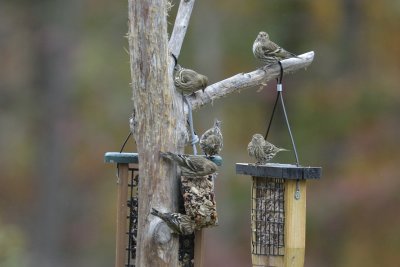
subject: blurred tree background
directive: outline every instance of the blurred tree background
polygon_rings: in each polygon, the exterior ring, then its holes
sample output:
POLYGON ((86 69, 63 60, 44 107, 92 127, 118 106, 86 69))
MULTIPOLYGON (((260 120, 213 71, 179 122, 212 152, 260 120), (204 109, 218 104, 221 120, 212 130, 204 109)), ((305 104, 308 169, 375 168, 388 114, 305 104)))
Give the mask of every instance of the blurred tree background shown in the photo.
MULTIPOLYGON (((364 266, 398 266, 400 243, 400 179, 395 167, 399 165, 400 63, 400 2, 387 0, 378 2, 356 0, 322 1, 276 1, 203 0, 196 2, 179 63, 207 75, 212 83, 240 72, 247 72, 259 67, 250 50, 258 31, 267 31, 273 40, 290 51, 300 54, 312 50, 317 54, 309 69, 284 77, 286 103, 302 165, 323 166, 323 180, 308 182, 307 238, 306 267, 364 266)), ((114 261, 115 233, 116 180, 114 166, 103 164, 103 156, 106 151, 118 151, 129 130, 128 121, 131 110, 131 97, 128 46, 125 36, 127 29, 127 2, 99 0, 35 0, 2 0, 0 7, 0 266, 10 267, 19 266, 112 266, 114 261)), ((194 114, 195 128, 199 134, 211 126, 215 117, 222 120, 225 145, 222 154, 224 161, 216 186, 220 226, 206 231, 206 266, 250 267, 250 177, 236 175, 234 164, 238 162, 250 162, 245 148, 254 132, 264 133, 275 96, 275 83, 271 82, 263 90, 249 89, 217 101, 194 114)), ((290 139, 284 127, 282 115, 279 111, 272 125, 270 140, 278 145, 290 148, 290 139)), ((280 162, 294 162, 293 154, 283 153, 274 160, 280 162)), ((171 29, 179 1, 174 1, 169 19, 171 29)), ((136 151, 132 140, 125 151, 136 151)))

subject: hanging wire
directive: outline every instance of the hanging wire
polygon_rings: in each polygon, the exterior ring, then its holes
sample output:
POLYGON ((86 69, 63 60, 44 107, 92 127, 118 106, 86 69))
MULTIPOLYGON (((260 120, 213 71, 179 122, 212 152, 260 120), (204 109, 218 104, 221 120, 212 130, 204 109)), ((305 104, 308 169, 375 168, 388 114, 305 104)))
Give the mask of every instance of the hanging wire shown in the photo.
POLYGON ((282 87, 279 88, 278 85, 280 85, 282 84, 283 74, 283 69, 279 60, 280 70, 280 75, 277 79, 277 92, 278 92, 276 98, 273 109, 269 122, 268 127, 266 132, 265 137, 264 139, 266 140, 268 136, 272 122, 275 112, 279 98, 280 95, 282 90, 282 87))
POLYGON ((269 122, 268 126, 265 136, 264 140, 265 139, 266 141, 270 130, 270 129, 272 122, 275 112, 279 98, 279 96, 281 92, 279 90, 275 101, 275 102, 271 116, 269 122))
MULTIPOLYGON (((123 144, 122 145, 120 150, 119 153, 123 153, 122 152, 129 139, 132 135, 132 132, 130 132, 126 138, 123 144)), ((117 168, 116 166, 117 170, 116 172, 117 180, 117 184, 121 183, 120 182, 119 171, 119 163, 117 163, 117 168)))
POLYGON ((199 142, 199 139, 197 135, 195 134, 193 125, 192 108, 191 104, 190 103, 185 96, 184 98, 188 106, 189 119, 189 123, 191 136, 191 143, 193 150, 193 154, 196 155, 197 155, 197 152, 196 143, 199 142))
POLYGON ((299 161, 297 152, 296 147, 294 140, 289 123, 288 118, 285 107, 282 93, 280 94, 279 94, 285 118, 286 123, 291 140, 295 156, 296 160, 296 165, 299 166, 299 161))
POLYGON ((122 152, 127 142, 132 135, 132 132, 130 132, 128 136, 126 138, 119 152, 119 153, 123 153, 122 152))
POLYGON ((267 139, 275 112, 277 105, 278 99, 280 99, 285 118, 286 125, 290 136, 292 145, 296 160, 296 165, 299 166, 299 160, 296 147, 293 136, 291 130, 286 110, 285 106, 282 92, 283 88, 282 86, 283 72, 283 68, 280 61, 279 60, 280 71, 280 75, 278 79, 277 80, 277 95, 273 109, 268 126, 265 137, 265 141, 267 139))

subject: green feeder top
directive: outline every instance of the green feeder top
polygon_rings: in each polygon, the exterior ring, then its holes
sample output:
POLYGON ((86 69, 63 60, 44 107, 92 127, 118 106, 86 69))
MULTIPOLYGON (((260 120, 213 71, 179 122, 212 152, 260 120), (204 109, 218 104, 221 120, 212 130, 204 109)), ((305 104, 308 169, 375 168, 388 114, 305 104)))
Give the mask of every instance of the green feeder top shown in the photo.
POLYGON ((105 162, 108 163, 138 163, 138 153, 130 153, 122 152, 124 153, 116 152, 106 152, 104 158, 105 162))
MULTIPOLYGON (((105 162, 108 163, 126 163, 124 164, 133 163, 138 163, 139 160, 138 153, 130 153, 122 152, 124 153, 114 152, 106 152, 104 158, 105 162)), ((209 158, 212 161, 218 166, 221 166, 223 161, 222 157, 218 156, 214 156, 209 158)), ((205 155, 201 155, 204 156, 205 158, 205 155)))

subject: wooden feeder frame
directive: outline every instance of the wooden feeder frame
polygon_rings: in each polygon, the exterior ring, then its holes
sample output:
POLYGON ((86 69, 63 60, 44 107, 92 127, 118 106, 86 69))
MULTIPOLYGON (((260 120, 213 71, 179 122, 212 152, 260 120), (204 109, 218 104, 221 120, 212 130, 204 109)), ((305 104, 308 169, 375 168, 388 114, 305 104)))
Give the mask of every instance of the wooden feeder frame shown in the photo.
POLYGON ((269 163, 264 165, 259 165, 243 163, 236 163, 236 173, 246 175, 252 176, 252 211, 251 215, 252 223, 252 266, 258 266, 279 267, 283 266, 288 267, 304 267, 305 245, 306 209, 306 179, 320 179, 322 167, 305 167, 288 164, 269 163), (281 212, 279 207, 275 206, 277 202, 282 201, 281 204, 284 210, 283 214, 277 216, 284 221, 264 219, 264 222, 259 221, 261 216, 256 214, 256 210, 260 208, 260 202, 257 202, 261 194, 265 193, 265 190, 257 191, 257 184, 263 184, 263 189, 274 190, 278 190, 283 194, 283 199, 276 197, 273 208, 276 213, 281 212), (271 243, 265 243, 263 247, 259 245, 260 241, 260 236, 257 232, 260 228, 259 224, 264 224, 262 229, 273 230, 278 230, 277 234, 273 233, 275 238, 278 238, 277 245, 271 248, 271 243), (283 229, 279 226, 283 222, 283 229))
MULTIPOLYGON (((117 214, 116 237, 116 250, 115 267, 135 267, 137 230, 138 208, 139 202, 137 188, 138 190, 139 173, 138 164, 139 162, 138 153, 106 152, 104 158, 106 163, 117 163, 117 214)), ((180 236, 180 254, 182 251, 186 253, 188 248, 187 243, 191 243, 190 237, 194 238, 194 267, 203 266, 203 238, 203 230, 197 230, 193 236, 180 236)), ((209 159, 219 166, 222 166, 222 159, 219 155, 209 159)))
POLYGON ((129 153, 107 152, 104 158, 106 163, 117 163, 117 213, 116 236, 116 250, 115 267, 135 267, 136 249, 137 225, 138 213, 137 215, 138 195, 137 189, 138 187, 138 153, 129 153))

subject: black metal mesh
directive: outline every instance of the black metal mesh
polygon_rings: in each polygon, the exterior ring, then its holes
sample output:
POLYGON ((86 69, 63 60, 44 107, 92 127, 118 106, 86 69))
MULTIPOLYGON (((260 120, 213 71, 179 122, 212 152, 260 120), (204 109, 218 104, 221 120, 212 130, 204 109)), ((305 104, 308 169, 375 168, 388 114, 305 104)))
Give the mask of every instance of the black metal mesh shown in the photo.
MULTIPOLYGON (((128 214, 128 228, 126 233, 128 237, 126 260, 125 267, 135 267, 136 251, 136 244, 138 221, 138 181, 139 177, 137 168, 129 167, 128 196, 127 200, 128 214)), ((194 234, 191 235, 179 236, 179 267, 194 267, 194 234)), ((179 203, 179 210, 181 213, 185 213, 182 196, 180 194, 179 203)))
POLYGON ((129 221, 128 224, 128 230, 126 234, 128 235, 127 254, 126 267, 135 267, 136 251, 136 242, 138 222, 138 178, 139 180, 138 173, 138 169, 130 167, 129 170, 130 174, 128 184, 128 198, 127 203, 128 211, 128 215, 127 217, 129 221))
MULTIPOLYGON (((179 238, 179 249, 178 253, 179 259, 179 267, 193 267, 194 265, 194 242, 195 236, 196 235, 193 234, 189 235, 180 235, 179 238)), ((178 207, 179 213, 185 214, 186 213, 184 205, 184 200, 181 192, 178 197, 178 207)), ((179 188, 182 189, 181 181, 179 179, 179 188)))
POLYGON ((260 177, 253 177, 252 196, 252 253, 258 255, 271 255, 273 256, 284 255, 284 222, 285 218, 284 209, 284 180, 260 177))

